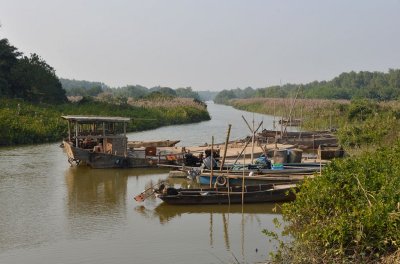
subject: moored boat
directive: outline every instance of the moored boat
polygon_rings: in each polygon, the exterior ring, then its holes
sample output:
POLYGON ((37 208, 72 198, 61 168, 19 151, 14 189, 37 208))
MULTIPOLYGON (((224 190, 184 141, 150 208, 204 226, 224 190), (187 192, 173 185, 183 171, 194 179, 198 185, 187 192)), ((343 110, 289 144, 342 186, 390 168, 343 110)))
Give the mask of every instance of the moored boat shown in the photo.
POLYGON ((293 190, 297 186, 294 184, 261 184, 259 185, 233 186, 227 187, 210 188, 200 189, 183 189, 167 188, 161 191, 157 195, 158 198, 169 204, 191 205, 214 204, 224 204, 247 203, 260 203, 283 202, 291 201, 295 199, 295 195, 293 190))
POLYGON ((246 175, 227 173, 216 173, 211 177, 211 173, 203 173, 197 176, 196 179, 197 183, 201 185, 209 185, 211 180, 211 185, 225 186, 229 181, 229 185, 241 185, 244 180, 244 184, 250 184, 285 183, 294 183, 302 181, 308 177, 313 177, 313 173, 302 173, 280 174, 259 174, 261 175, 254 174, 246 175))
POLYGON ((154 140, 150 141, 128 141, 128 148, 132 148, 151 147, 172 147, 176 145, 176 144, 180 142, 180 140, 154 140))
POLYGON ((265 142, 269 143, 274 142, 282 144, 287 144, 294 145, 303 150, 310 149, 318 149, 319 145, 326 144, 338 144, 338 140, 336 136, 330 131, 313 131, 309 132, 305 131, 290 132, 286 131, 280 131, 264 130, 257 135, 257 141, 262 143, 265 142))
POLYGON ((335 158, 340 158, 344 157, 345 152, 343 148, 339 145, 335 145, 323 144, 319 146, 318 151, 318 158, 327 160, 335 158))
POLYGON ((155 166, 161 163, 174 163, 180 159, 179 155, 172 155, 165 154, 161 155, 157 148, 152 146, 139 148, 129 147, 126 132, 126 127, 131 118, 120 117, 84 116, 76 115, 61 116, 68 121, 68 138, 63 141, 64 148, 67 154, 69 163, 73 165, 85 164, 93 168, 124 168, 147 167, 155 166))

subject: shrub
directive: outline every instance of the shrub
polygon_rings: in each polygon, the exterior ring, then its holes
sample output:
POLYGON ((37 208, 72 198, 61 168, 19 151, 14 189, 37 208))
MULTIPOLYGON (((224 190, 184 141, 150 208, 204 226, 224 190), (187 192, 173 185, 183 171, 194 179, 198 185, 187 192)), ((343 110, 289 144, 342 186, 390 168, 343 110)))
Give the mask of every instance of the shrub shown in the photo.
POLYGON ((397 251, 400 245, 400 140, 391 148, 382 148, 374 152, 366 152, 352 159, 336 160, 325 169, 322 175, 311 180, 304 182, 297 193, 296 202, 283 205, 283 218, 287 223, 284 234, 289 235, 294 239, 291 243, 283 245, 273 259, 278 263, 342 263, 346 262, 367 263, 373 263, 383 256, 397 251))

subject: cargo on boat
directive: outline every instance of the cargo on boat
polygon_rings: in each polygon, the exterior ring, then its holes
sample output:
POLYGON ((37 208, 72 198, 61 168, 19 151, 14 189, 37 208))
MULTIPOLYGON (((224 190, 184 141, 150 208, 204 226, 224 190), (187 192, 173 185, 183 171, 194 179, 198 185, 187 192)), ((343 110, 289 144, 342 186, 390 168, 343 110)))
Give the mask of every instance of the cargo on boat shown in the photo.
POLYGON ((69 163, 73 165, 85 164, 93 168, 124 168, 147 167, 155 166, 161 163, 166 163, 171 164, 175 163, 180 159, 179 155, 175 155, 171 156, 166 153, 161 154, 155 146, 146 146, 136 148, 129 144, 126 134, 127 123, 130 122, 130 118, 122 117, 86 116, 74 115, 67 115, 61 117, 68 121, 68 137, 63 141, 63 145, 67 154, 69 163))

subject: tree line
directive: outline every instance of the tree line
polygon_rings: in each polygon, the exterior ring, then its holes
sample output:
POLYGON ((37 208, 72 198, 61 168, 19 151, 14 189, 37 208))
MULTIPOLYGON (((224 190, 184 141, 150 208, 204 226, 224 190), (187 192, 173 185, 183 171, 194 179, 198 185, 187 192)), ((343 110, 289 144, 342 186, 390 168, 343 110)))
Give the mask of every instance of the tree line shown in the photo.
POLYGON ((19 98, 30 102, 45 103, 62 103, 67 101, 65 91, 62 87, 56 74, 54 69, 49 65, 37 54, 32 54, 29 56, 24 55, 15 47, 11 45, 7 39, 0 39, 0 97, 5 98, 19 98))
POLYGON ((200 96, 197 92, 193 91, 191 87, 187 87, 174 89, 169 87, 157 86, 150 88, 140 85, 129 85, 121 87, 113 88, 100 82, 94 82, 75 80, 65 79, 61 78, 60 80, 63 88, 66 90, 66 96, 102 96, 103 93, 109 94, 117 98, 125 97, 123 98, 146 99, 159 95, 186 98, 192 98, 196 100, 201 100, 200 96))
POLYGON ((356 72, 352 71, 343 73, 329 81, 316 81, 305 84, 287 84, 280 86, 271 86, 263 88, 253 89, 251 86, 244 89, 238 88, 230 90, 224 90, 215 96, 215 102, 220 103, 226 103, 229 99, 255 98, 253 97, 270 98, 279 98, 294 97, 300 87, 301 98, 325 99, 354 99, 367 98, 382 101, 394 100, 400 98, 400 69, 389 69, 389 72, 374 72, 364 71, 356 72))
POLYGON ((149 88, 139 85, 129 85, 122 87, 112 88, 100 82, 95 82, 72 80, 60 78, 56 76, 54 68, 47 64, 45 60, 35 53, 28 56, 24 55, 15 47, 9 43, 8 39, 4 38, 0 40, 0 97, 4 98, 19 99, 35 103, 50 103, 52 104, 63 103, 67 101, 67 96, 84 96, 94 97, 106 92, 117 98, 132 98, 136 99, 149 98, 156 96, 167 96, 187 98, 191 98, 200 101, 201 99, 198 93, 193 91, 191 87, 186 87, 174 89, 167 87, 158 86, 149 88))
POLYGON ((149 129, 167 125, 197 122, 210 119, 206 105, 198 100, 199 96, 190 87, 174 89, 167 87, 154 87, 150 89, 139 86, 128 86, 117 89, 113 89, 101 83, 60 79, 56 75, 54 69, 49 65, 37 54, 26 56, 19 52, 17 48, 11 45, 7 39, 3 38, 0 42, 0 146, 49 142, 60 140, 66 134, 67 128, 65 121, 61 120, 60 116, 67 114, 117 116, 123 116, 140 119, 144 118, 151 119, 151 121, 142 121, 129 124, 128 131, 135 131, 149 129), (83 95, 79 100, 69 100, 68 95, 83 95))

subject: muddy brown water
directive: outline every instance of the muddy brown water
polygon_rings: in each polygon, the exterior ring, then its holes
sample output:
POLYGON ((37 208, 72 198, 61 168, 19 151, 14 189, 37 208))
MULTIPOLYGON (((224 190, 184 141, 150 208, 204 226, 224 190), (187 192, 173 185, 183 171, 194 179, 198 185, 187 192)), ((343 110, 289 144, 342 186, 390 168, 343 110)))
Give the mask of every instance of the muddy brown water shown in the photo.
MULTIPOLYGON (((85 167, 70 167, 65 154, 58 143, 7 148, 0 149, 0 263, 143 263, 252 263, 265 261, 275 246, 261 231, 265 228, 275 230, 272 220, 281 216, 275 212, 273 204, 247 205, 243 208, 239 205, 191 206, 169 206, 155 198, 151 198, 140 204, 134 201, 133 197, 155 182, 168 177, 168 172, 164 169, 92 169, 85 167)), ((180 139, 182 145, 202 144, 211 141, 211 136, 215 135, 215 142, 224 142, 228 123, 232 124, 232 139, 244 137, 249 134, 248 128, 241 118, 242 114, 251 122, 253 114, 210 103, 208 107, 213 120, 190 125, 173 126, 142 132, 129 134, 129 140, 180 139)), ((272 128, 272 116, 255 115, 255 121, 264 120, 264 128, 272 128)), ((176 179, 169 182, 177 187, 193 184, 183 179, 176 179)))

